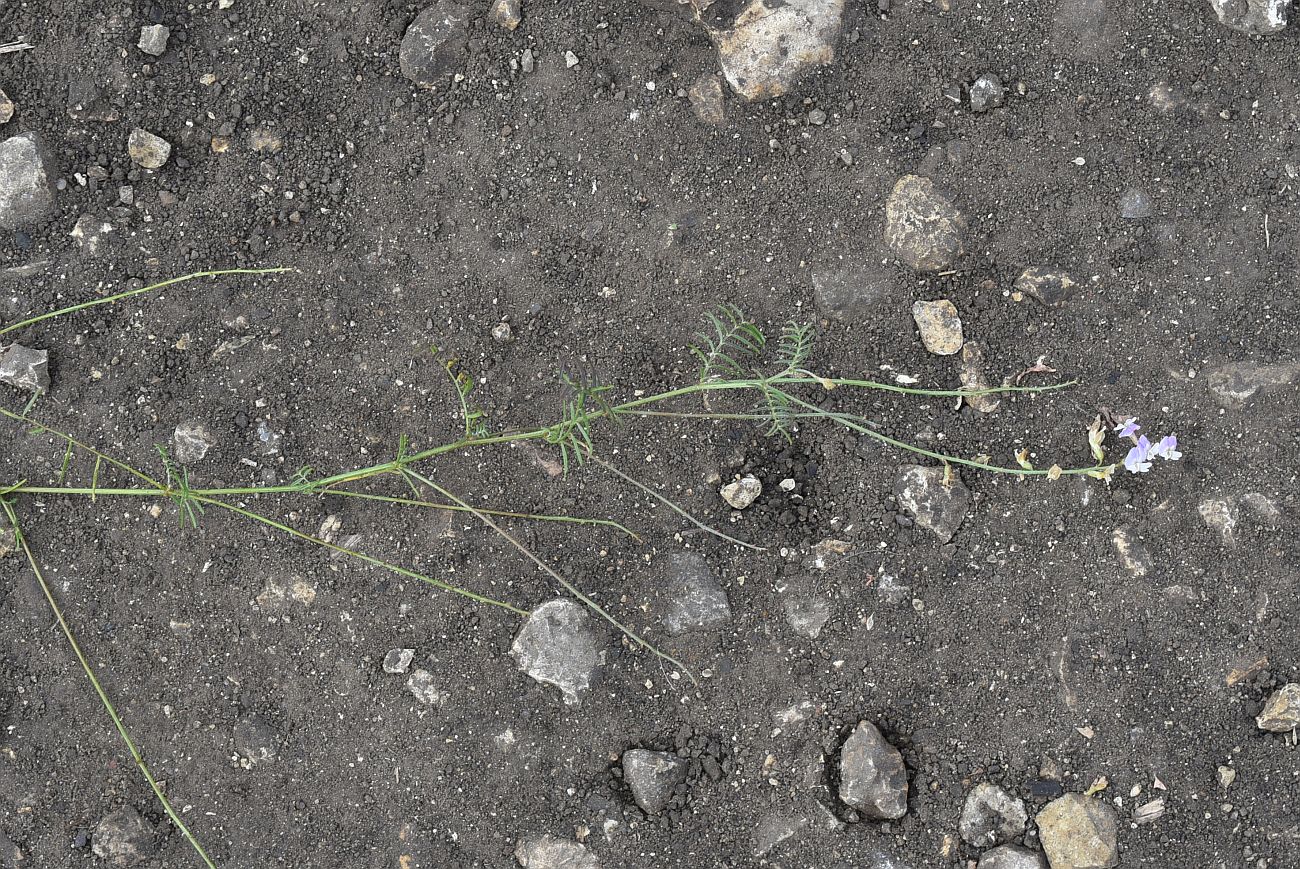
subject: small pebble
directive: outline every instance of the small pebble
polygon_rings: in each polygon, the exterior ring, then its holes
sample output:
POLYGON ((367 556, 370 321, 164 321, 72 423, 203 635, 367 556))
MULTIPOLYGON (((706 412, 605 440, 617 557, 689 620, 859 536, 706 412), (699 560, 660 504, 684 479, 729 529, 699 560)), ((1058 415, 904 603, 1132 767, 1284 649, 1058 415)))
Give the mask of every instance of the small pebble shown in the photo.
POLYGON ((808 113, 808 123, 814 126, 820 126, 826 123, 827 113, 820 109, 814 109, 808 113))
POLYGON ((387 652, 382 663, 382 668, 384 672, 392 674, 405 674, 414 658, 414 650, 407 648, 393 648, 387 652))

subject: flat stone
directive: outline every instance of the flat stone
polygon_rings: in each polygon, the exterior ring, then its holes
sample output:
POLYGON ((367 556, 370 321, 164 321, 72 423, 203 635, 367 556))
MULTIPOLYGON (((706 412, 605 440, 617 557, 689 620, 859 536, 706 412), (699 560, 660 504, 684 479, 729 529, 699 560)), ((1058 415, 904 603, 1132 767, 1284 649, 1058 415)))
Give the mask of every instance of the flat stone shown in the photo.
POLYGON ((436 679, 432 673, 423 669, 417 669, 409 675, 406 685, 409 692, 421 703, 429 706, 440 707, 444 705, 449 698, 449 694, 440 688, 436 679))
POLYGON ((1014 283, 1014 289, 1034 298, 1046 306, 1056 308, 1064 306, 1075 294, 1077 284, 1066 271, 1048 266, 1034 266, 1024 270, 1014 283))
POLYGON ((104 817, 98 824, 92 835, 92 850, 95 856, 115 867, 129 867, 139 865, 148 859, 156 849, 153 827, 132 807, 125 806, 104 817))
POLYGON ((98 254, 104 239, 114 231, 114 224, 95 215, 87 213, 80 216, 71 230, 70 235, 75 241, 78 248, 93 256, 98 254))
POLYGON ((452 73, 463 67, 466 62, 469 13, 466 8, 456 3, 443 0, 421 12, 406 30, 399 51, 399 63, 402 75, 421 86, 431 87, 445 82, 452 73))
POLYGON ((725 112, 722 86, 716 74, 704 74, 688 88, 688 99, 695 115, 701 122, 711 126, 722 126, 725 121, 725 112))
POLYGON ((232 739, 236 752, 239 756, 241 766, 247 769, 257 765, 271 762, 277 759, 279 736, 274 726, 262 715, 255 715, 238 722, 232 730, 232 739))
POLYGON ((896 183, 886 202, 885 242, 903 262, 918 271, 940 271, 951 265, 963 252, 963 238, 967 221, 949 197, 938 190, 929 178, 916 175, 905 175, 896 183))
POLYGON ((879 313, 883 304, 890 298, 892 287, 892 277, 880 266, 867 264, 861 265, 847 264, 814 268, 811 274, 815 304, 820 314, 829 319, 848 322, 863 321, 879 313))
POLYGON ((48 391, 50 383, 48 372, 48 351, 32 349, 16 343, 0 349, 0 382, 22 390, 39 393, 48 391))
POLYGON ((1209 0, 1211 6, 1221 24, 1250 35, 1267 35, 1281 31, 1287 25, 1289 0, 1209 0))
POLYGON ((1256 721, 1258 727, 1263 730, 1278 733, 1289 732, 1300 726, 1300 683, 1288 683, 1276 691, 1269 697, 1256 721))
POLYGON ((139 166, 149 169, 158 169, 165 165, 171 155, 171 144, 164 139, 148 131, 137 127, 130 132, 128 139, 128 153, 131 160, 139 166))
POLYGON ((941 543, 948 543, 960 525, 969 507, 970 495, 955 469, 951 470, 949 478, 945 484, 945 468, 905 464, 895 478, 894 493, 900 505, 913 519, 916 526, 933 532, 941 543))
MULTIPOLYGON (((981 342, 967 341, 962 345, 959 375, 962 390, 987 390, 990 386, 985 373, 985 349, 981 342)), ((964 402, 978 413, 992 413, 1000 407, 1000 398, 998 394, 964 396, 964 402)))
POLYGON ((742 510, 750 506, 762 491, 762 482, 752 475, 747 475, 722 486, 719 491, 720 496, 734 509, 742 510))
POLYGON ((38 223, 48 218, 53 210, 54 200, 42 143, 36 133, 23 133, 0 142, 0 229, 13 230, 38 223))
POLYGON ((1243 406, 1260 393, 1269 393, 1290 386, 1300 378, 1300 362, 1265 364, 1250 362, 1237 362, 1219 366, 1207 374, 1206 381, 1212 393, 1225 406, 1236 408, 1243 406))
POLYGON ((1010 795, 1001 788, 989 783, 980 783, 967 796, 959 821, 959 831, 962 839, 972 846, 983 848, 1004 843, 1023 835, 1028 815, 1023 801, 1010 795))
POLYGON ((1022 846, 1016 845, 1003 845, 986 852, 980 857, 977 869, 1049 869, 1047 862, 1043 856, 1022 846))
POLYGON ((970 106, 973 112, 981 113, 993 108, 999 107, 1003 104, 1005 91, 999 77, 989 72, 978 77, 972 85, 969 92, 970 106))
POLYGON ((414 650, 407 648, 392 648, 386 653, 381 666, 383 671, 390 674, 403 674, 407 672, 414 657, 414 650))
POLYGON ((1224 546, 1235 546, 1235 528, 1237 524, 1236 509, 1232 502, 1226 499, 1218 498, 1209 498, 1200 502, 1197 507, 1198 513, 1205 524, 1216 532, 1224 546))
POLYGON ((1280 519, 1282 514, 1275 500, 1259 492, 1247 492, 1240 496, 1240 502, 1258 517, 1271 522, 1280 519))
POLYGON ((845 0, 788 0, 778 3, 753 0, 715 4, 712 0, 692 0, 702 22, 716 46, 724 75, 734 91, 751 101, 767 99, 788 93, 810 70, 833 63, 841 31, 845 0))
POLYGON ((548 834, 525 836, 518 841, 514 854, 519 865, 525 869, 601 869, 598 860, 580 843, 558 838, 548 834))
POLYGON ((582 606, 564 597, 546 602, 535 608, 512 644, 512 653, 520 668, 536 681, 559 687, 567 705, 578 704, 594 682, 605 657, 592 626, 590 617, 582 606))
POLYGON ((1052 801, 1036 815, 1040 840, 1052 869, 1109 869, 1118 865, 1117 827, 1118 823, 1115 811, 1106 802, 1073 792, 1052 801))
POLYGON ((643 749, 630 749, 621 756, 624 779, 628 784, 638 805, 648 814, 659 814, 671 800, 677 787, 685 781, 688 771, 687 762, 674 754, 643 749))
POLYGON ((16 106, 10 97, 0 88, 0 124, 8 123, 13 117, 16 110, 16 106))
POLYGON ((900 752, 886 741, 874 724, 861 720, 841 749, 839 797, 847 805, 873 820, 887 820, 901 818, 907 811, 908 782, 906 768, 900 752))
POLYGON ((730 606, 725 592, 714 577, 707 563, 701 555, 689 553, 671 553, 667 560, 667 572, 664 590, 667 603, 662 622, 668 633, 674 636, 689 632, 709 630, 727 623, 731 617, 730 606))
POLYGON ((1120 217, 1126 220, 1142 220, 1152 216, 1154 209, 1150 197, 1140 188, 1133 187, 1126 190, 1121 196, 1119 201, 1120 217))
POLYGON ((783 609, 787 623, 797 634, 812 639, 817 639, 831 615, 831 607, 827 601, 810 595, 793 594, 785 599, 783 609))
POLYGON ((950 300, 943 299, 934 301, 918 300, 912 306, 912 315, 919 331, 922 342, 928 351, 937 355, 953 355, 960 351, 964 343, 963 326, 955 306, 950 300))
POLYGON ((138 49, 143 53, 154 56, 162 56, 166 51, 170 34, 169 27, 160 24, 142 26, 137 44, 138 49))
POLYGON ((183 422, 176 427, 173 434, 173 454, 176 460, 183 465, 193 464, 203 459, 213 444, 213 436, 202 423, 194 422, 183 422))
POLYGON ((1134 578, 1144 578, 1151 570, 1153 566, 1152 558, 1140 538, 1136 530, 1130 526, 1121 526, 1112 532, 1112 542, 1121 565, 1134 578))
POLYGON ((493 0, 489 9, 489 19, 497 25, 511 31, 515 30, 521 21, 521 0, 493 0))

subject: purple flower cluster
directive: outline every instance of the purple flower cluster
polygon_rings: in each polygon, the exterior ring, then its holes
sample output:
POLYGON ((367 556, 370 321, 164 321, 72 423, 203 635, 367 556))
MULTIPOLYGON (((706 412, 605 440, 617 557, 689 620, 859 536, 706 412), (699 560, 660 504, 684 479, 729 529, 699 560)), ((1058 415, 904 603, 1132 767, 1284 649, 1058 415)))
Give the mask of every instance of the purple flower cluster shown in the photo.
POLYGON ((1125 469, 1133 473, 1144 473, 1149 471, 1152 465, 1152 460, 1157 457, 1172 461, 1179 459, 1183 454, 1177 450, 1178 441, 1175 435, 1166 435, 1154 444, 1144 435, 1136 435, 1141 428, 1137 423, 1137 417, 1127 419, 1115 428, 1120 437, 1127 437, 1133 440, 1135 445, 1128 452, 1123 462, 1125 469))

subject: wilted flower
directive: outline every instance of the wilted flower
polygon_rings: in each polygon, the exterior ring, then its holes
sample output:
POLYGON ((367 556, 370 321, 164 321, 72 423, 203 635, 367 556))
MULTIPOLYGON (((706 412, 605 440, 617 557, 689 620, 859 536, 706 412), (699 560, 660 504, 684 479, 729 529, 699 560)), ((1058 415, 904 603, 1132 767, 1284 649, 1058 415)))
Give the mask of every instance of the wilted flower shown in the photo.
POLYGON ((1114 428, 1120 437, 1131 437, 1141 428, 1137 423, 1137 417, 1132 417, 1127 419, 1122 423, 1114 428))
POLYGON ((1135 446, 1129 450, 1124 460, 1124 465, 1127 470, 1133 473, 1143 473, 1149 471, 1151 466, 1150 456, 1151 452, 1151 444, 1146 436, 1141 435, 1135 446))
POLYGON ((1177 450, 1177 439, 1176 435, 1164 436, 1150 451, 1151 455, 1158 456, 1167 460, 1178 460, 1183 454, 1177 450))

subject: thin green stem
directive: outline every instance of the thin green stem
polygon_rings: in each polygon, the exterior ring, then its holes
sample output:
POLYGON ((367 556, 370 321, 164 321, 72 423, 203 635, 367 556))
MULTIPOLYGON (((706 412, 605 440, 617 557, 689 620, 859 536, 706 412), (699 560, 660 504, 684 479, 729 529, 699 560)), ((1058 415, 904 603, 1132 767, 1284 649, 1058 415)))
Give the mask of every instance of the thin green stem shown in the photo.
POLYGON ((203 277, 216 277, 228 275, 259 275, 289 272, 294 270, 286 267, 276 267, 260 269, 232 269, 201 271, 169 279, 150 285, 125 291, 114 295, 81 303, 28 318, 0 329, 0 336, 40 322, 100 305, 109 304, 128 298, 158 290, 168 286, 203 277))
POLYGON ((205 865, 211 869, 215 869, 215 865, 199 842, 175 810, 152 773, 80 646, 63 614, 21 529, 15 510, 7 499, 0 499, 0 503, 12 527, 15 537, 25 556, 63 633, 132 758, 170 819, 205 865))

